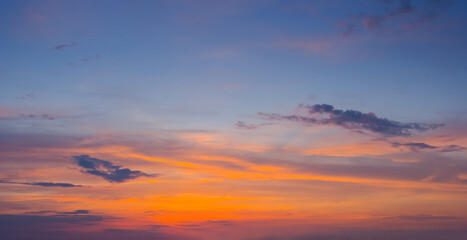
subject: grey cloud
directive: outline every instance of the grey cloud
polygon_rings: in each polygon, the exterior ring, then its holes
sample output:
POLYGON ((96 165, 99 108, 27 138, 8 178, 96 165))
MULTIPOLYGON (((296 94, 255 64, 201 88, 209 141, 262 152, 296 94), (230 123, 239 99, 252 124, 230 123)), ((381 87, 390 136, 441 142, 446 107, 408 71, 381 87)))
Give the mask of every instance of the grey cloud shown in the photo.
POLYGON ((111 162, 91 157, 87 155, 82 155, 80 156, 74 156, 73 158, 76 164, 82 167, 82 172, 90 174, 101 177, 110 182, 116 182, 118 183, 123 182, 143 176, 148 177, 154 177, 158 175, 154 174, 148 174, 141 171, 128 169, 129 168, 123 168, 120 166, 114 165, 111 162))
POLYGON ((87 225, 91 223, 99 222, 103 221, 107 219, 113 219, 115 218, 101 215, 82 215, 78 214, 74 215, 22 215, 4 214, 0 214, 0 224, 2 228, 20 228, 24 226, 33 225, 46 225, 50 224, 54 225, 61 224, 78 224, 87 225))
POLYGON ((445 124, 404 123, 378 117, 373 113, 365 113, 355 110, 343 110, 335 109, 334 106, 327 104, 306 105, 300 104, 297 110, 305 110, 306 114, 283 115, 274 113, 273 114, 261 113, 261 112, 257 114, 269 120, 290 121, 299 122, 308 125, 333 125, 342 127, 347 129, 360 130, 364 130, 379 134, 386 136, 411 136, 412 132, 415 131, 421 132, 437 128, 445 124), (321 116, 320 118, 313 116, 321 116))
POLYGON ((25 114, 21 113, 18 115, 22 118, 29 118, 42 119, 55 120, 55 117, 49 114, 43 114, 39 115, 33 114, 25 114))
POLYGON ((69 214, 73 215, 80 214, 88 214, 91 212, 88 210, 77 210, 70 212, 63 212, 51 210, 43 210, 45 211, 41 211, 25 212, 28 214, 52 214, 50 213, 57 214, 65 214, 65 215, 69 214))
POLYGON ((450 146, 446 146, 440 147, 440 152, 447 152, 462 151, 466 149, 466 148, 461 146, 455 145, 448 145, 450 146))
POLYGON ((17 182, 5 180, 0 180, 0 184, 1 183, 20 184, 25 185, 39 186, 46 187, 66 187, 64 188, 73 187, 83 187, 83 185, 77 185, 69 183, 63 183, 45 182, 17 182))
POLYGON ((423 214, 419 214, 417 215, 404 215, 396 216, 384 217, 381 219, 393 219, 397 220, 414 221, 425 221, 444 220, 456 220, 461 219, 461 218, 454 216, 443 216, 435 215, 423 214))
POLYGON ((71 42, 73 43, 65 44, 60 44, 54 47, 54 50, 58 50, 56 51, 62 50, 66 48, 67 48, 77 45, 77 43, 75 42, 71 42))
POLYGON ((402 143, 394 142, 393 141, 392 146, 397 148, 401 147, 405 147, 414 152, 421 150, 432 150, 440 152, 449 152, 462 151, 466 149, 465 147, 460 146, 456 145, 440 146, 434 146, 424 143, 420 142, 416 142, 402 143))

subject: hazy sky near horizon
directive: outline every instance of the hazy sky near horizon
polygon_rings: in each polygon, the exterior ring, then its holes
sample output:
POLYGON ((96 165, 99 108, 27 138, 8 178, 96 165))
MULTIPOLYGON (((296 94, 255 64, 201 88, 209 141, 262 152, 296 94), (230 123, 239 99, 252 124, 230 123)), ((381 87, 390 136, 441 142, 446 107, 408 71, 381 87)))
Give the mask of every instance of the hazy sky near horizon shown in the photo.
POLYGON ((467 2, 459 0, 393 0, 269 1, 265 0, 185 1, 23 1, 1 0, 0 8, 0 234, 13 240, 34 238, 41 239, 242 239, 249 240, 272 239, 388 239, 465 239, 467 235, 467 108, 467 2))

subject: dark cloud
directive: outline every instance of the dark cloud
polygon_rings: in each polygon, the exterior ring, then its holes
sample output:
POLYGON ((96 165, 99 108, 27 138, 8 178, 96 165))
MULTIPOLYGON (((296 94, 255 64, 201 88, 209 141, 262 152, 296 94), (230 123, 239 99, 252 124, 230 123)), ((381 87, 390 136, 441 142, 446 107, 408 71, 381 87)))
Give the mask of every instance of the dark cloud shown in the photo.
POLYGON ((0 183, 2 183, 19 184, 36 186, 49 187, 67 187, 65 188, 72 187, 83 187, 83 185, 77 185, 69 183, 62 183, 44 182, 30 182, 32 183, 24 182, 16 182, 5 180, 0 180, 0 183))
POLYGON ((54 47, 54 50, 58 50, 56 51, 62 50, 66 48, 67 48, 77 45, 77 43, 75 42, 71 42, 73 43, 65 44, 61 44, 54 47))
POLYGON ((433 215, 423 214, 420 214, 416 215, 406 215, 396 216, 384 217, 381 219, 391 219, 409 221, 425 221, 444 220, 457 220, 461 219, 461 218, 454 216, 445 216, 433 215))
POLYGON ((421 150, 432 150, 440 152, 447 152, 462 151, 466 149, 465 147, 460 146, 456 145, 442 146, 434 146, 424 143, 419 142, 415 142, 403 143, 394 142, 393 141, 392 146, 397 148, 401 147, 405 147, 414 152, 421 150))
POLYGON ((301 114, 288 115, 260 113, 257 114, 269 120, 290 121, 299 122, 308 125, 336 125, 347 129, 360 130, 364 130, 384 135, 385 136, 410 136, 414 130, 421 132, 436 128, 445 125, 443 124, 406 123, 403 123, 383 118, 379 118, 373 113, 364 113, 354 110, 342 110, 336 109, 331 105, 325 104, 305 105, 301 104, 297 107, 299 111, 305 111, 305 115, 301 114), (322 116, 320 117, 314 117, 312 116, 322 116))
POLYGON ((258 238, 249 238, 249 240, 396 240, 447 240, 445 239, 454 240, 463 240, 467 238, 467 230, 463 229, 437 229, 415 230, 371 230, 367 229, 347 230, 339 230, 335 229, 330 233, 316 233, 304 235, 294 235, 294 233, 290 233, 289 236, 273 236, 258 238))
POLYGON ((4 214, 0 214, 0 226, 3 228, 22 228, 30 226, 37 226, 52 225, 57 226, 63 224, 71 224, 88 225, 96 222, 100 222, 109 219, 114 219, 116 218, 100 215, 75 214, 43 215, 20 215, 4 214))
POLYGON ((258 128, 262 126, 271 125, 275 124, 274 123, 270 123, 256 124, 248 124, 242 121, 238 121, 235 125, 236 128, 244 130, 253 130, 258 128))
POLYGON ((87 155, 82 155, 80 156, 74 156, 73 158, 77 165, 78 165, 84 169, 80 170, 84 173, 95 175, 103 178, 110 182, 116 182, 118 183, 144 176, 147 177, 154 177, 158 175, 154 174, 148 174, 137 170, 133 170, 119 166, 114 165, 111 162, 91 157, 87 155))
POLYGON ((43 182, 35 182, 31 183, 23 183, 21 184, 32 185, 38 186, 51 187, 82 187, 82 185, 76 185, 68 183, 61 183, 43 182))
POLYGON ((43 210, 45 211, 41 211, 25 212, 28 214, 61 214, 69 214, 73 215, 80 214, 88 214, 91 212, 88 210, 77 210, 70 212, 63 212, 51 210, 43 210))

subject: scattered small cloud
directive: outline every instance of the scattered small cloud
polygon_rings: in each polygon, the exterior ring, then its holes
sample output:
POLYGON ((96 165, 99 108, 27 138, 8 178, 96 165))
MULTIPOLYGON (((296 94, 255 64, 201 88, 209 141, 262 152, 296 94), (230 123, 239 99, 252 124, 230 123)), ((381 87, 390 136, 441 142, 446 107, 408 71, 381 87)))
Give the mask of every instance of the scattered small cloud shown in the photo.
POLYGON ((55 50, 59 51, 64 49, 67 48, 77 45, 77 43, 75 42, 71 42, 73 43, 65 44, 60 44, 54 47, 54 51, 55 50))
POLYGON ((399 136, 411 136, 413 131, 421 132, 437 128, 443 126, 444 124, 407 123, 403 123, 385 118, 379 118, 373 112, 365 113, 355 110, 345 110, 335 109, 334 106, 327 104, 306 105, 300 104, 297 109, 299 111, 297 114, 285 115, 275 113, 271 114, 259 112, 258 115, 269 120, 299 122, 306 125, 333 125, 358 131, 364 130, 390 137, 399 136), (305 114, 300 112, 305 110, 305 114))
POLYGON ((72 62, 68 62, 67 64, 68 66, 72 66, 77 65, 81 63, 82 64, 84 64, 88 62, 93 60, 97 60, 101 59, 101 56, 100 55, 96 55, 92 57, 88 57, 82 58, 78 61, 72 62))
POLYGON ((112 163, 108 161, 90 157, 89 155, 82 155, 80 156, 74 156, 73 158, 76 164, 82 168, 81 172, 90 174, 101 177, 110 182, 114 182, 119 183, 123 182, 143 176, 148 177, 156 177, 158 174, 148 174, 141 171, 128 169, 129 168, 123 168, 112 163))
POLYGON ((436 19, 447 9, 452 5, 452 0, 433 0, 423 1, 419 4, 416 4, 411 0, 383 1, 382 4, 383 13, 373 13, 363 12, 350 18, 337 21, 337 24, 343 28, 341 36, 345 38, 351 36, 358 29, 366 29, 372 31, 381 31, 386 25, 395 24, 396 28, 405 27, 411 28, 430 23, 436 19), (401 24, 398 27, 397 24, 401 24))
POLYGON ((22 100, 26 100, 32 98, 36 97, 35 96, 35 94, 33 93, 27 93, 27 94, 20 97, 17 97, 22 100))

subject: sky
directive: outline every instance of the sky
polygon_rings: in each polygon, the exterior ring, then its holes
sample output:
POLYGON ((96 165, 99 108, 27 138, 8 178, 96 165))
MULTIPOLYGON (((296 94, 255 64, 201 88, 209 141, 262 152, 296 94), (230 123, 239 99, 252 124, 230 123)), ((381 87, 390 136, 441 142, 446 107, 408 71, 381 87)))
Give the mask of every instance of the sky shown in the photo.
POLYGON ((142 1, 0 0, 0 208, 0 235, 11 240, 78 240, 140 240, 305 240, 456 240, 467 239, 467 47, 467 2, 462 0, 330 0, 324 1, 228 0, 216 1, 186 0, 142 1))

